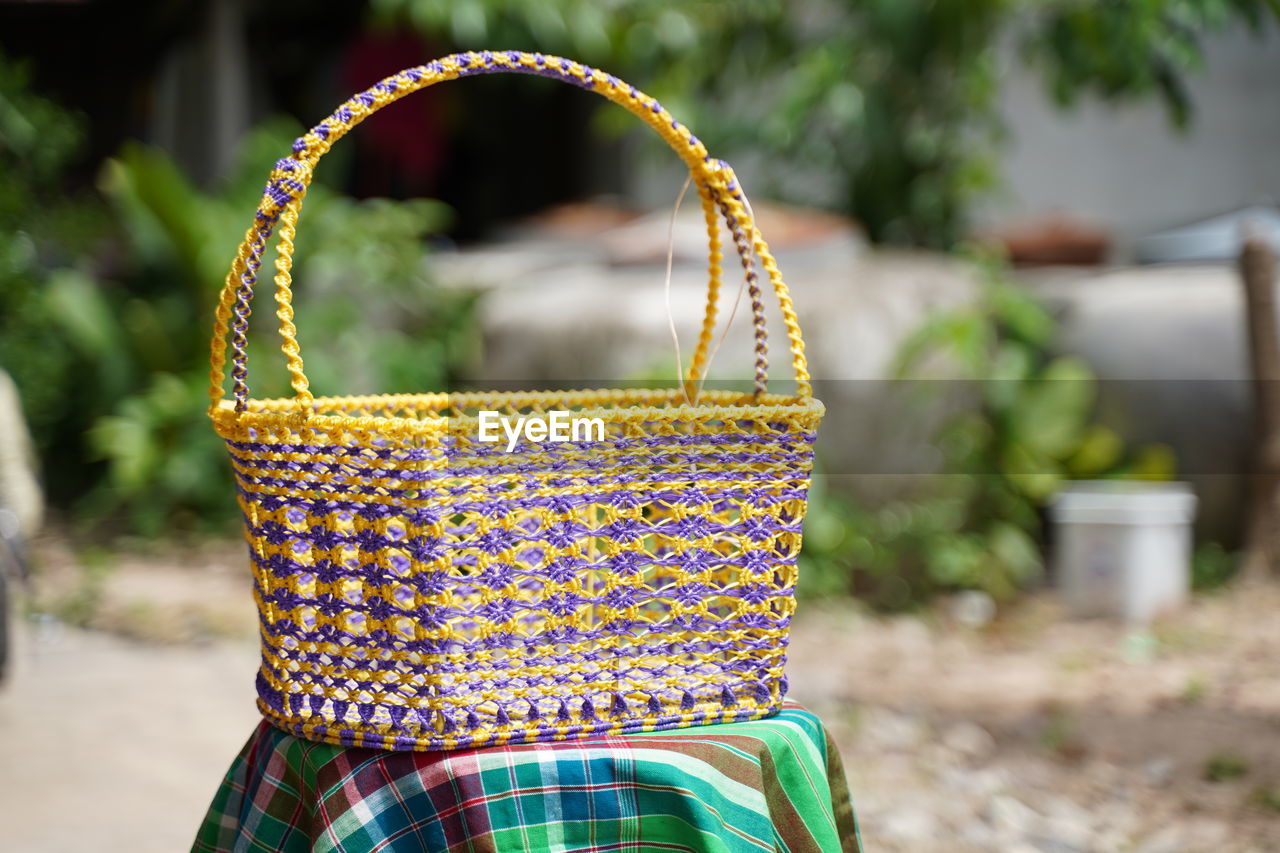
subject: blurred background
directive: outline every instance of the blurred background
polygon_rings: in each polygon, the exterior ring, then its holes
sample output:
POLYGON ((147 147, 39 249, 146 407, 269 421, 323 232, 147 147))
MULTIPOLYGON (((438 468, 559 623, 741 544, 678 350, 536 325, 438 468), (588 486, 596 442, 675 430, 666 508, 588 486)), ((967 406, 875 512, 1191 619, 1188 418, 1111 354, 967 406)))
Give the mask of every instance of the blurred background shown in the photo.
MULTIPOLYGON (((0 524, 6 678, 0 688, 0 848, 16 850, 185 850, 225 768, 254 725, 255 620, 228 463, 205 415, 208 338, 216 296, 272 165, 304 130, 383 76, 457 50, 515 48, 562 54, 610 70, 654 95, 739 173, 793 291, 827 417, 820 438, 790 668, 793 695, 822 715, 841 746, 869 850, 1235 851, 1280 849, 1280 534, 1275 523, 1280 417, 1274 252, 1280 247, 1280 1, 1172 0, 1022 3, 1011 0, 560 0, 373 0, 340 4, 222 0, 0 0, 0 524)), ((664 281, 672 255, 670 306, 687 356, 696 340, 706 285, 705 234, 696 202, 672 212, 684 178, 677 159, 624 110, 552 80, 500 75, 420 91, 369 120, 325 158, 299 229, 296 304, 313 389, 330 394, 675 381, 664 281)), ((249 345, 254 396, 289 393, 270 313, 261 306, 249 345)), ((750 330, 742 306, 710 371, 716 384, 750 388, 750 330)), ((785 391, 784 335, 775 334, 774 374, 785 391)))

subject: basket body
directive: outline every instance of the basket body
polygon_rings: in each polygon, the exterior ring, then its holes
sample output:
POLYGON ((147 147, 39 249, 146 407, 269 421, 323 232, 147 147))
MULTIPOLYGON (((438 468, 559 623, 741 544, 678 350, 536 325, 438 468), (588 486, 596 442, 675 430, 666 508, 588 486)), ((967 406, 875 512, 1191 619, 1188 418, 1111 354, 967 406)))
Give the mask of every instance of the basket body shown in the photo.
POLYGON ((813 399, 708 392, 692 407, 672 390, 319 399, 307 419, 299 421, 290 401, 251 402, 243 413, 224 406, 213 418, 232 455, 246 525, 261 621, 262 663, 257 681, 260 709, 268 719, 300 736, 332 743, 399 749, 446 749, 757 718, 778 711, 785 691, 783 671, 814 438, 823 407, 813 399), (558 410, 601 421, 604 433, 569 441, 481 442, 476 415, 480 409, 514 417, 558 410))
POLYGON ((219 296, 211 345, 210 414, 231 455, 249 543, 261 624, 262 662, 257 681, 260 711, 274 724, 314 741, 395 749, 446 749, 757 718, 778 711, 785 691, 783 672, 815 433, 824 408, 814 399, 799 322, 787 288, 734 173, 655 100, 610 74, 564 58, 514 51, 455 54, 391 76, 352 98, 299 139, 275 166, 219 296), (697 347, 675 390, 600 391, 315 398, 306 375, 292 307, 292 254, 303 201, 320 159, 340 138, 374 112, 429 85, 492 72, 555 78, 618 103, 657 133, 688 167, 702 205, 708 239, 707 302, 697 347), (714 353, 724 229, 739 257, 755 330, 754 393, 706 392, 701 386, 714 353), (271 243, 280 347, 295 397, 254 401, 248 391, 247 336, 251 306, 271 243), (768 341, 762 283, 766 278, 777 300, 795 384, 794 397, 768 394, 768 341), (575 419, 581 430, 558 434, 555 418, 575 419), (492 419, 505 419, 507 427, 494 437, 492 419), (521 431, 521 417, 542 425, 521 431), (222 399, 229 374, 232 399, 222 399))

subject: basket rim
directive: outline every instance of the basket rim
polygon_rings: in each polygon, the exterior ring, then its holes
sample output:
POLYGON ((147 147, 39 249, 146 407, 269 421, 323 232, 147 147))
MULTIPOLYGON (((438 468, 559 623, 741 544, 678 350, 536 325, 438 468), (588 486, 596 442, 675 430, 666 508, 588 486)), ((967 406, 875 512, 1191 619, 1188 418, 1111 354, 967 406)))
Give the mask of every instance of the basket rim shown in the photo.
POLYGON ((437 412, 454 406, 474 406, 488 403, 520 406, 555 402, 573 408, 573 417, 598 417, 629 421, 648 420, 710 421, 730 419, 752 419, 767 415, 818 420, 825 414, 825 405, 815 397, 744 392, 703 390, 697 404, 654 405, 682 399, 680 388, 651 389, 579 389, 563 391, 509 391, 331 396, 315 398, 304 410, 293 397, 248 400, 246 410, 237 413, 232 400, 222 400, 210 414, 219 433, 245 427, 288 426, 292 428, 374 430, 417 435, 447 433, 478 426, 478 414, 444 415, 437 412), (342 407, 393 410, 410 409, 437 410, 436 416, 413 417, 393 414, 347 415, 320 411, 342 407))

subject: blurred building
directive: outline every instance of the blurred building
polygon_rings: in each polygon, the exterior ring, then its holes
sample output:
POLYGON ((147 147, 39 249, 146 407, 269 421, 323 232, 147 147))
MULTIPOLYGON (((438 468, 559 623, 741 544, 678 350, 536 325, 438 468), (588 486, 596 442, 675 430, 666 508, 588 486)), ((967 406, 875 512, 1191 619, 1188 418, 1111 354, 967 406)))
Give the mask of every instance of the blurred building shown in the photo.
POLYGON ((1062 110, 1053 104, 1036 74, 1015 73, 1010 56, 1001 99, 1010 137, 999 161, 1004 187, 979 208, 979 221, 991 226, 1061 214, 1101 228, 1112 237, 1119 259, 1127 259, 1134 241, 1150 233, 1257 203, 1274 203, 1280 199, 1280 101, 1275 89, 1280 76, 1280 27, 1268 26, 1261 35, 1238 30, 1206 37, 1204 71, 1188 76, 1187 84, 1194 111, 1186 132, 1175 132, 1160 104, 1110 105, 1087 99, 1074 109, 1062 110))

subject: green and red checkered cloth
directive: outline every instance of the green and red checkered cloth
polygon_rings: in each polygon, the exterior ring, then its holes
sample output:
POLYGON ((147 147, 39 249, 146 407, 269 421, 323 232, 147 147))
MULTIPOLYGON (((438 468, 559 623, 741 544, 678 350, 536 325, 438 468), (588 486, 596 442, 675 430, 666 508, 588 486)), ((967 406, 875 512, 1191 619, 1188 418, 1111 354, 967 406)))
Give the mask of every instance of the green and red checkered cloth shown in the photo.
POLYGON ((856 824, 839 755, 816 715, 790 703, 770 719, 660 732, 597 737, 562 743, 541 743, 446 752, 395 752, 333 746, 301 740, 262 722, 230 768, 198 833, 192 853, 247 853, 251 851, 332 851, 336 853, 383 851, 708 851, 861 851, 856 824))

